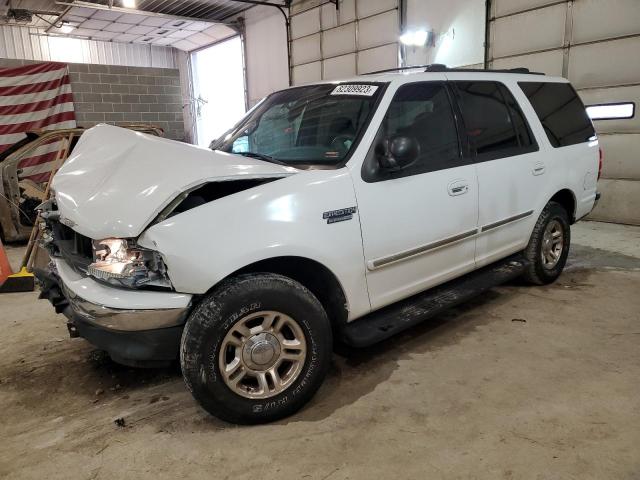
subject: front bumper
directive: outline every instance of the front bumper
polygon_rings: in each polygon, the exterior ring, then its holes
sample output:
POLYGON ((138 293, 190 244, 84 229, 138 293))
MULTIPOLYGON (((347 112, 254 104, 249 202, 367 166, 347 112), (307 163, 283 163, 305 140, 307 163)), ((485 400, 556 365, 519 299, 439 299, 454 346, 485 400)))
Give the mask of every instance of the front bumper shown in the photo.
POLYGON ((77 318, 67 324, 72 323, 76 334, 98 348, 107 352, 113 361, 122 364, 135 367, 146 367, 165 366, 170 362, 178 359, 181 338, 184 325, 159 329, 139 331, 118 331, 106 329, 77 318))
POLYGON ((97 347, 107 351, 115 361, 130 365, 177 359, 181 334, 191 301, 191 296, 177 293, 121 289, 105 285, 90 278, 80 275, 61 259, 54 259, 54 268, 46 271, 40 270, 35 272, 42 290, 40 297, 49 299, 58 313, 63 313, 68 319, 67 325, 71 336, 81 336, 97 347))

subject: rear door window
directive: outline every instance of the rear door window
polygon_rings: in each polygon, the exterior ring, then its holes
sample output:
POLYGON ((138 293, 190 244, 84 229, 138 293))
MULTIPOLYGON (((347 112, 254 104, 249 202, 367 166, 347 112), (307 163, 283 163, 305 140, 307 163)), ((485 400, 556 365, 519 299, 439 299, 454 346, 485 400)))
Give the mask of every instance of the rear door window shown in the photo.
POLYGON ((573 88, 569 83, 533 82, 519 82, 518 84, 528 98, 538 117, 552 146, 557 148, 586 142, 595 139, 595 132, 590 119, 582 102, 573 88))
POLYGON ((526 153, 537 149, 529 128, 516 101, 506 87, 498 82, 484 81, 453 81, 454 87, 459 108, 461 112, 466 136, 468 140, 471 153, 478 161, 486 161, 526 153))

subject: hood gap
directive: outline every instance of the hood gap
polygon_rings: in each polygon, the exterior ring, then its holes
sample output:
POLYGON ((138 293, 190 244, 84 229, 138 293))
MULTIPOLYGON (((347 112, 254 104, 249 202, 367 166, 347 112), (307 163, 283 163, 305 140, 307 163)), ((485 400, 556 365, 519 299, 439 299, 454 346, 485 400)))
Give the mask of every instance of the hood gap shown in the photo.
POLYGON ((248 179, 206 183, 188 192, 180 202, 175 207, 171 212, 167 213, 165 218, 169 218, 173 216, 230 195, 244 191, 257 186, 265 184, 278 179, 279 178, 262 178, 260 179, 248 179))

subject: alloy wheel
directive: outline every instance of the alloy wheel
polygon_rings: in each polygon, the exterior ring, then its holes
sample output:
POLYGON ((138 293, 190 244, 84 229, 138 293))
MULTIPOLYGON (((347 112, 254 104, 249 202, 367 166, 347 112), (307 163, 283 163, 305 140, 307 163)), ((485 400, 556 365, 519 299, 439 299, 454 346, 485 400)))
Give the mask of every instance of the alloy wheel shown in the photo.
POLYGON ((557 264, 562 256, 564 245, 564 230, 562 224, 557 220, 553 218, 547 225, 544 231, 541 250, 541 256, 543 267, 549 270, 553 269, 557 264))
POLYGON ((235 393, 246 398, 256 399, 272 397, 287 389, 298 377, 303 368, 307 352, 305 335, 297 322, 286 314, 274 311, 261 311, 245 316, 232 325, 222 342, 218 362, 225 384, 235 393))

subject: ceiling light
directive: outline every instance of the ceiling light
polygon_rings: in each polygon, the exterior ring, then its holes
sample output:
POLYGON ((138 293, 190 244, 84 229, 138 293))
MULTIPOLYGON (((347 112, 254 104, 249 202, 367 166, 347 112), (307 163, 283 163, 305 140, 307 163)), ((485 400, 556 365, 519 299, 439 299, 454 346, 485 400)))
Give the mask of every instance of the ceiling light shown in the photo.
POLYGON ((76 27, 73 25, 63 22, 62 26, 59 29, 62 33, 67 34, 71 33, 76 27))
POLYGON ((400 40, 404 45, 413 46, 417 46, 421 47, 426 45, 428 40, 431 33, 425 30, 418 30, 414 31, 409 31, 400 36, 400 40))
POLYGON ((122 0, 122 3, 123 7, 128 8, 135 8, 136 6, 136 1, 134 0, 122 0))

